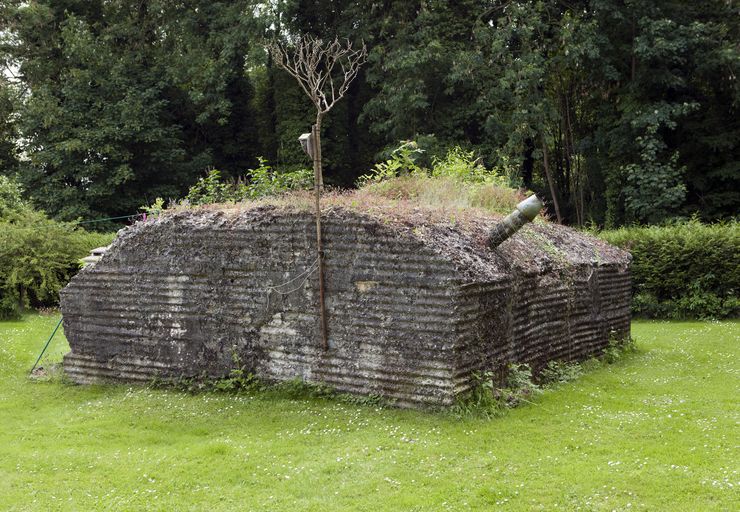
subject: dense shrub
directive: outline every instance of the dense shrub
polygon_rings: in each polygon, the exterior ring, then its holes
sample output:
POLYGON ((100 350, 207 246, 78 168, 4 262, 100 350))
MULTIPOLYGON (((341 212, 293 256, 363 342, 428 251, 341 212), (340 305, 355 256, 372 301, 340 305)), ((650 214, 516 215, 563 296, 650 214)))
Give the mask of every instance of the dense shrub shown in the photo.
POLYGON ((21 200, 19 187, 5 177, 0 176, 0 318, 16 317, 27 306, 52 306, 58 302, 58 292, 79 268, 79 260, 93 248, 111 243, 112 234, 90 233, 78 228, 72 223, 60 223, 47 218, 43 213, 34 210, 21 200))
POLYGON ((737 292, 740 287, 740 228, 737 222, 709 226, 695 220, 662 227, 635 227, 601 232, 600 236, 607 241, 630 251, 634 259, 632 265, 633 289, 633 311, 636 315, 651 318, 722 318, 740 315, 740 302, 737 297, 737 292))

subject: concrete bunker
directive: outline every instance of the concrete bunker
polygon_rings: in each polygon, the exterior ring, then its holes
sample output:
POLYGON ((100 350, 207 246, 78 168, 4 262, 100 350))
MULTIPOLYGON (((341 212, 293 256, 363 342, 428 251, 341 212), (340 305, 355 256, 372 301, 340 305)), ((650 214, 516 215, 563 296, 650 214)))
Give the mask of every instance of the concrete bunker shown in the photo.
POLYGON ((630 254, 583 233, 546 222, 529 224, 492 249, 488 237, 508 231, 498 217, 472 210, 459 220, 414 205, 397 215, 395 202, 393 208, 380 205, 366 210, 334 205, 323 212, 329 347, 325 350, 320 339, 317 305, 315 218, 309 210, 282 204, 183 209, 125 229, 98 263, 82 270, 61 293, 64 328, 72 351, 63 359, 66 372, 75 383, 92 383, 113 380, 137 381, 193 375, 225 376, 233 366, 233 353, 261 379, 280 381, 298 377, 310 382, 321 382, 351 393, 383 395, 402 406, 447 405, 473 385, 473 372, 498 369, 511 362, 528 363, 537 369, 551 360, 579 360, 602 351, 611 339, 630 336, 630 254))

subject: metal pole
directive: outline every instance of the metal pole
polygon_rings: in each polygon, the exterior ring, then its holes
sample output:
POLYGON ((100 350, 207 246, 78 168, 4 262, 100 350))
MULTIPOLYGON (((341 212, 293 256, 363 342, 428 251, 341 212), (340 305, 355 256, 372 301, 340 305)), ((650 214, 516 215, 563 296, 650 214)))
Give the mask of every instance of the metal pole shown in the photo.
POLYGON ((323 349, 328 351, 328 337, 327 318, 325 304, 324 271, 324 255, 322 245, 322 234, 320 200, 321 191, 323 184, 321 165, 320 126, 316 124, 312 126, 313 152, 313 159, 315 179, 315 201, 316 223, 318 269, 319 289, 319 308, 322 338, 323 349))
POLYGON ((39 355, 37 359, 29 373, 30 376, 36 368, 38 364, 48 347, 52 339, 56 333, 58 329, 62 323, 63 318, 62 316, 47 341, 42 351, 39 355))

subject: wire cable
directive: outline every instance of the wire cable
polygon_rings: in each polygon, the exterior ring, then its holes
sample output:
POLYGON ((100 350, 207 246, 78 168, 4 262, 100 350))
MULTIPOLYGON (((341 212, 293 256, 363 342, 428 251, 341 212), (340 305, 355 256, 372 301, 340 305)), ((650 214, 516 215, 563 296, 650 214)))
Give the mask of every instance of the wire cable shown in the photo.
POLYGON ((269 291, 273 291, 273 290, 282 295, 286 295, 298 290, 303 286, 308 278, 318 267, 318 256, 309 266, 308 268, 293 278, 287 281, 275 286, 268 286, 267 289, 269 291), (284 286, 288 285, 302 278, 304 278, 299 285, 287 291, 284 291, 280 289, 284 286))

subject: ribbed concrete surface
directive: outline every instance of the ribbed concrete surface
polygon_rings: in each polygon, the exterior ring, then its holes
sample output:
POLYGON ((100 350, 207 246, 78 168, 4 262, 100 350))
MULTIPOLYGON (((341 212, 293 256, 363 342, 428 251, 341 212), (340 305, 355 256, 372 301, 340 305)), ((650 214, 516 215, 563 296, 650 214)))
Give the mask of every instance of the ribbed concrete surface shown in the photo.
MULTIPOLYGON (((315 262, 314 218, 308 213, 259 208, 240 212, 187 211, 137 225, 123 232, 100 262, 76 276, 61 295, 65 331, 72 350, 65 358, 65 370, 74 381, 85 383, 113 380, 147 381, 157 377, 206 374, 223 377, 232 367, 232 353, 237 353, 244 364, 266 380, 283 380, 298 377, 355 393, 377 393, 396 400, 399 405, 450 404, 457 393, 469 388, 471 371, 495 369, 508 362, 526 362, 539 366, 551 359, 580 359, 603 349, 610 336, 623 337, 629 333, 629 255, 599 241, 558 226, 529 226, 492 252, 479 237, 449 225, 404 225, 336 208, 325 215, 326 277, 330 335, 330 350, 322 350, 318 326, 316 272, 303 276, 315 262)), ((481 234, 490 225, 493 219, 481 219, 481 234)))

